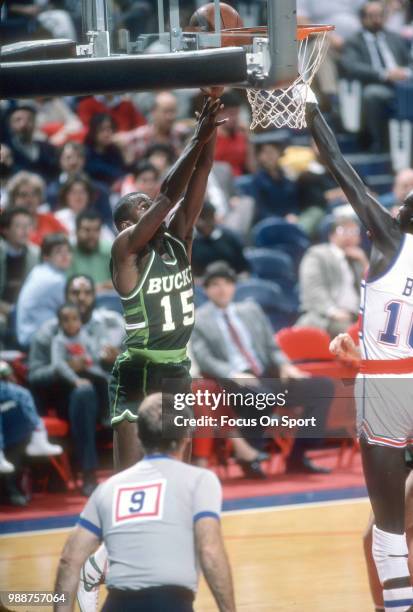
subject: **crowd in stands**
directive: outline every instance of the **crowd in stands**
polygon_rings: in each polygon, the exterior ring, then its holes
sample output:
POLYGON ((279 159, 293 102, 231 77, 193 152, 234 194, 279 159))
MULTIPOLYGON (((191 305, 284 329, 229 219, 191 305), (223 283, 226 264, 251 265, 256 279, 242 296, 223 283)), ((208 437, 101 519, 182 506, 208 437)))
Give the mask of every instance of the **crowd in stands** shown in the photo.
MULTIPOLYGON (((107 384, 111 367, 122 348, 124 324, 109 272, 111 244, 115 234, 111 213, 120 196, 134 190, 154 197, 165 174, 182 150, 194 124, 193 113, 203 99, 199 91, 164 91, 154 94, 97 95, 80 98, 46 98, 0 101, 1 146, 0 289, 0 456, 0 472, 7 474, 8 499, 21 505, 27 502, 13 481, 13 464, 6 451, 25 441, 27 454, 59 454, 60 446, 49 444, 40 418, 52 408, 69 422, 76 466, 81 473, 84 495, 94 490, 99 461, 96 443, 96 425, 107 425, 107 384), (26 379, 15 382, 5 360, 16 349, 28 355, 26 379), (183 117, 182 108, 193 109, 183 117)), ((261 365, 256 375, 261 379, 272 365, 290 367, 288 377, 295 378, 293 367, 273 342, 273 334, 286 325, 310 326, 325 330, 332 336, 347 329, 357 319, 360 279, 366 271, 369 241, 340 190, 326 170, 306 132, 271 130, 255 134, 249 132, 247 99, 240 90, 225 89, 221 114, 229 120, 218 129, 215 160, 208 182, 205 204, 196 226, 193 254, 197 319, 191 354, 201 373, 214 379, 219 375, 211 364, 225 361, 220 353, 222 341, 232 346, 231 359, 225 364, 231 378, 245 366, 245 355, 239 345, 246 344, 261 365), (214 335, 221 324, 213 307, 223 289, 229 306, 228 315, 240 338, 227 331, 214 335), (255 299, 258 305, 239 310, 232 307, 241 297, 255 299), (279 297, 269 305, 262 296, 270 290, 279 297), (221 273, 207 277, 218 261, 221 273), (236 293, 237 274, 242 291, 236 293)), ((413 9, 409 0, 326 2, 322 0, 298 0, 299 22, 334 23, 330 51, 314 85, 324 112, 367 183, 378 174, 389 177, 385 183, 370 182, 385 207, 395 214, 404 196, 413 189, 413 163, 395 172, 391 169, 387 123, 391 116, 400 83, 413 100, 413 9), (362 81, 363 121, 361 134, 346 135, 338 117, 338 76, 362 81)), ((4 0, 0 32, 4 42, 52 37, 80 39, 79 1, 4 0)), ((155 27, 152 2, 116 0, 114 23, 138 34, 155 27)), ((297 448, 290 467, 301 461, 303 449, 297 448)), ((296 395, 306 395, 306 378, 296 395)), ((191 2, 183 2, 185 10, 192 11, 191 2)))

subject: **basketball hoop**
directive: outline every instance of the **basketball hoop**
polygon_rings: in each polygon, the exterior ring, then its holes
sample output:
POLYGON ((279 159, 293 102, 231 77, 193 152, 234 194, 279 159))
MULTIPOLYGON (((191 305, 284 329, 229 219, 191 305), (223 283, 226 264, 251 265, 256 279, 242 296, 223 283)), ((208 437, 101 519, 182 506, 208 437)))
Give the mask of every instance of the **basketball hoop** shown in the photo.
MULTIPOLYGON (((258 127, 267 128, 271 126, 299 129, 306 127, 305 116, 305 108, 308 88, 311 84, 316 73, 325 56, 328 46, 326 39, 328 32, 334 30, 334 26, 328 25, 306 25, 297 27, 298 55, 298 76, 292 83, 285 87, 281 86, 272 90, 267 90, 248 88, 247 95, 252 111, 252 119, 250 129, 258 127)), ((254 37, 265 35, 264 28, 249 28, 242 29, 232 30, 231 35, 236 34, 245 43, 248 37, 251 44, 254 37)), ((222 32, 227 35, 228 30, 222 32)))

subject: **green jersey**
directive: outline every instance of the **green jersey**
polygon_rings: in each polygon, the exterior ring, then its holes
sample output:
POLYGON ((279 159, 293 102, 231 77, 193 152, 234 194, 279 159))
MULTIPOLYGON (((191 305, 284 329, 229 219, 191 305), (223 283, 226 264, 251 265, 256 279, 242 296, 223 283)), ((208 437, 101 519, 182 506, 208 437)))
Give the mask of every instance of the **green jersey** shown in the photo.
POLYGON ((154 250, 150 251, 148 260, 137 287, 127 296, 120 296, 123 306, 127 336, 127 345, 131 353, 145 352, 148 359, 160 362, 173 361, 177 362, 186 359, 186 349, 194 324, 193 282, 190 263, 184 244, 179 240, 166 232, 164 241, 168 259, 164 258, 154 250))

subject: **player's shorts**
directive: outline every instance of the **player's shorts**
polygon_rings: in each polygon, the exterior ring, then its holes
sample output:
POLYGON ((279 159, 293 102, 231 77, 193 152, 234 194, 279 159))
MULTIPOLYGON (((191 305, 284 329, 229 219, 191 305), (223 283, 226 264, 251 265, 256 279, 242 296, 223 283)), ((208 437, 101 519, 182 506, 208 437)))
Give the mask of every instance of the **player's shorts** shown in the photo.
POLYGON ((412 374, 385 376, 377 375, 359 375, 356 382, 355 389, 357 412, 357 425, 358 435, 371 444, 396 448, 404 448, 413 443, 413 378, 412 374))
POLYGON ((147 395, 157 392, 180 393, 187 393, 191 391, 190 360, 186 359, 177 363, 159 363, 150 360, 141 355, 137 356, 128 350, 118 356, 115 362, 109 387, 109 393, 111 420, 112 426, 124 420, 135 422, 137 418, 137 412, 140 404, 147 395))

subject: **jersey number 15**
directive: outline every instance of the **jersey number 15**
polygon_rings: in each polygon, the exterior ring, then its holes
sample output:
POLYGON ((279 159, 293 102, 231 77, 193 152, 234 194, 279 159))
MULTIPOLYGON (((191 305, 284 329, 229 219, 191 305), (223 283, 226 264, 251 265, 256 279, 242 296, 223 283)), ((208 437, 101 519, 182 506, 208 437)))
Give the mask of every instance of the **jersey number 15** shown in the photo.
MULTIPOLYGON (((189 326, 194 323, 195 311, 194 303, 190 301, 193 297, 193 289, 191 288, 181 292, 180 295, 183 317, 182 325, 189 326)), ((176 329, 176 325, 172 317, 171 299, 169 295, 165 295, 160 302, 160 304, 164 312, 164 323, 162 327, 162 332, 168 332, 176 329)))

